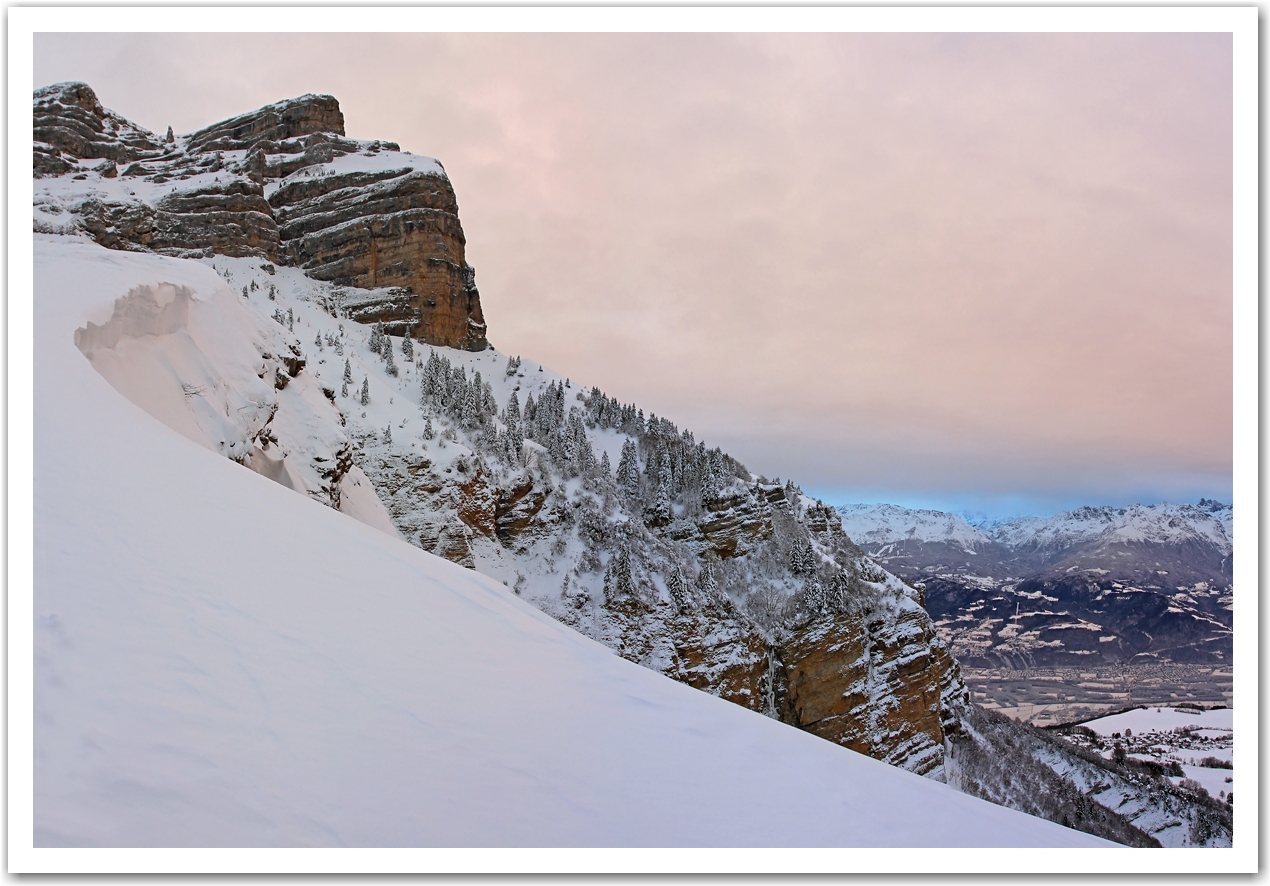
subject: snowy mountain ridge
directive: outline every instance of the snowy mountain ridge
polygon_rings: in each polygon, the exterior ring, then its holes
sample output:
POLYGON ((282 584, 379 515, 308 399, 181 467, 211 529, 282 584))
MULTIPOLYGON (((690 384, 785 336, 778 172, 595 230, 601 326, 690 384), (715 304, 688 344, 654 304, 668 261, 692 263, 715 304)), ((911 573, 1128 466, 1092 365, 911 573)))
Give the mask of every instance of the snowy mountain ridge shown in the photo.
POLYGON ((931 510, 916 510, 888 504, 847 504, 836 508, 842 516, 844 529, 854 539, 872 544, 909 540, 928 542, 963 542, 970 546, 994 542, 1013 548, 1056 553, 1076 545, 1092 542, 1144 542, 1160 544, 1179 544, 1191 541, 1207 543, 1229 555, 1232 549, 1233 507, 1205 499, 1194 505, 1162 503, 1122 507, 1086 506, 1049 517, 1023 517, 978 529, 954 514, 931 510))
POLYGON ((840 506, 836 509, 842 518, 844 531, 858 543, 873 545, 908 540, 927 542, 941 542, 960 545, 970 550, 994 541, 990 535, 971 525, 957 515, 928 509, 911 509, 889 504, 853 504, 840 506))
MULTIPOLYGON (((37 147, 37 267, 43 275, 40 300, 73 302, 75 316, 56 314, 79 356, 125 398, 182 436, 311 500, 374 526, 392 544, 406 543, 501 581, 507 593, 647 669, 837 744, 941 781, 950 736, 959 733, 968 701, 958 668, 923 606, 923 594, 864 554, 844 533, 837 513, 792 485, 769 482, 670 422, 488 345, 448 180, 424 159, 414 171, 402 166, 395 144, 344 140, 338 102, 318 95, 279 103, 159 146, 90 141, 87 148, 44 127, 54 152, 37 147), (118 176, 172 189, 147 203, 132 186, 114 202, 91 190, 118 176), (133 163, 126 169, 82 162, 108 152, 133 163)), ((72 83, 42 97, 56 120, 77 119, 76 106, 107 134, 113 117, 72 83)), ((58 669, 57 626, 46 649, 52 675, 58 669)), ((361 594, 345 563, 338 592, 361 594)), ((279 538, 308 521, 279 515, 279 538)), ((376 614, 391 619, 396 598, 376 614)))
POLYGON ((1047 518, 1025 517, 979 530, 952 515, 885 505, 851 505, 839 507, 847 534, 861 543, 872 558, 907 581, 926 584, 925 604, 959 661, 973 667, 1090 666, 1096 662, 1151 661, 1221 664, 1230 660, 1232 629, 1232 506, 1203 499, 1197 505, 1164 503, 1123 507, 1087 506, 1047 518))

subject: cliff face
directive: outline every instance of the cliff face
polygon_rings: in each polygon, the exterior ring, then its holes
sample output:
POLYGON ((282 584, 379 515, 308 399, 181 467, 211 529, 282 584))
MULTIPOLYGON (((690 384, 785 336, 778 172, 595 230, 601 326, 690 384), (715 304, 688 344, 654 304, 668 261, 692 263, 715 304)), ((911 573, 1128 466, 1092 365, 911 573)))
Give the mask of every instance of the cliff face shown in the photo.
POLYGON ((446 176, 405 167, 374 172, 356 171, 288 181, 272 192, 269 201, 278 219, 283 263, 303 268, 312 277, 371 292, 346 301, 350 317, 364 323, 382 321, 391 335, 412 335, 430 344, 479 350, 485 345, 485 325, 473 274, 464 257, 465 240, 453 191, 446 176))
POLYGON ((820 621, 794 634, 780 649, 784 664, 778 704, 782 719, 836 743, 925 775, 942 765, 946 732, 956 732, 959 712, 969 701, 956 664, 936 637, 931 621, 918 606, 900 609, 889 618, 879 614, 851 615, 820 621))
POLYGON ((34 174, 43 180, 65 177, 94 184, 67 190, 52 180, 37 188, 37 201, 51 218, 37 218, 37 231, 82 230, 107 248, 152 251, 183 257, 252 256, 304 269, 312 278, 337 284, 348 319, 370 324, 382 321, 395 335, 412 335, 429 344, 473 350, 486 348, 486 329, 452 186, 438 162, 401 152, 395 143, 346 139, 342 112, 334 97, 309 95, 279 102, 184 136, 161 139, 103 108, 87 84, 69 83, 39 89, 34 96, 34 174))
MULTIPOLYGON (((213 265, 229 291, 216 294, 225 317, 255 316, 268 333, 244 332, 237 338, 259 340, 237 363, 171 382, 169 412, 189 408, 212 449, 231 441, 227 457, 440 556, 498 578, 533 605, 628 659, 706 692, 916 772, 941 777, 944 742, 966 700, 960 676, 913 590, 875 565, 848 539, 835 512, 791 485, 768 481, 663 420, 489 348, 453 189, 439 163, 400 152, 394 144, 347 139, 337 102, 328 96, 307 96, 263 108, 186 136, 160 140, 103 109, 83 84, 64 84, 38 93, 35 227, 45 233, 86 233, 109 248, 156 251, 213 265), (385 324, 384 341, 349 321, 385 324), (401 335, 435 346, 407 354, 401 335), (268 362, 283 352, 294 357, 284 373, 268 362)), ((158 352, 147 371, 125 371, 127 358, 104 344, 90 358, 128 394, 130 379, 190 373, 158 352)))
MULTIPOLYGON (((921 594, 869 562, 844 534, 835 510, 806 497, 794 487, 738 477, 741 467, 721 468, 732 476, 711 493, 670 494, 677 476, 693 477, 695 460, 705 472, 720 469, 726 456, 711 456, 666 431, 661 419, 618 426, 638 442, 643 479, 624 488, 598 471, 585 449, 604 437, 608 401, 598 392, 566 392, 563 380, 508 362, 508 373, 490 380, 496 401, 516 392, 538 398, 530 434, 510 461, 504 443, 424 402, 439 439, 427 446, 464 446, 457 458, 436 447, 428 458, 410 455, 375 432, 359 436, 358 462, 375 485, 402 537, 431 552, 499 578, 543 611, 609 647, 623 657, 716 696, 814 733, 829 741, 921 774, 943 777, 945 737, 956 732, 968 698, 959 670, 922 606, 921 594), (555 399, 577 402, 573 441, 561 440, 555 422, 555 399)), ((453 378, 453 365, 437 377, 453 378)))

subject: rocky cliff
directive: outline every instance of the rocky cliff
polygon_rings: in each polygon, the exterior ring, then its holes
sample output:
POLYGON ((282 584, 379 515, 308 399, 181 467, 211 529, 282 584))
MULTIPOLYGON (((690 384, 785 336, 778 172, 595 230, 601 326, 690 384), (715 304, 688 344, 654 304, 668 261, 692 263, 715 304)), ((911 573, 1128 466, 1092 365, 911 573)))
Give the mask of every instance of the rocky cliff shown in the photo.
POLYGON ((334 97, 309 95, 279 102, 181 137, 159 138, 102 107, 92 89, 80 82, 45 87, 34 94, 34 170, 37 180, 36 229, 51 232, 83 231, 107 248, 148 250, 182 257, 253 256, 304 269, 312 278, 337 284, 345 317, 363 323, 383 322, 396 335, 410 335, 429 344, 473 350, 486 347, 486 329, 473 271, 464 258, 465 241, 453 188, 438 161, 401 152, 396 143, 345 138, 343 115, 334 97))
POLYGON ((107 248, 161 252, 216 267, 221 292, 194 296, 191 328, 234 327, 234 338, 256 342, 237 359, 194 336, 203 356, 169 360, 161 340, 148 349, 95 341, 84 353, 119 389, 167 419, 187 408, 193 417, 188 435, 261 473, 446 558, 497 577, 532 604, 628 658, 684 683, 916 772, 941 777, 944 743, 966 701, 958 670, 921 606, 919 593, 869 561, 844 533, 836 512, 787 483, 766 480, 669 422, 486 346, 485 329, 452 187, 440 165, 385 143, 348 139, 334 98, 314 95, 277 103, 188 135, 159 139, 102 108, 86 85, 65 84, 38 92, 35 228, 48 233, 86 234, 107 248), (295 358, 285 372, 270 370, 272 355, 284 352, 295 358), (202 366, 201 375, 177 378, 185 364, 202 366), (146 401, 166 385, 161 407, 146 401))

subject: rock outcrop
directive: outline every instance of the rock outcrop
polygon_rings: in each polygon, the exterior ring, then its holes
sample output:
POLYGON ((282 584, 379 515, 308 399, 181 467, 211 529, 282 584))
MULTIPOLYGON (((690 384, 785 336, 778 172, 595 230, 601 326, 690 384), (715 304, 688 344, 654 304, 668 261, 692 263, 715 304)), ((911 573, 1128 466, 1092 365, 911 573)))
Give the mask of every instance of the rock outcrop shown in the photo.
POLYGON ((184 137, 160 138, 102 107, 93 91, 83 83, 62 83, 36 91, 33 172, 39 179, 71 175, 98 185, 67 204, 58 189, 37 187, 37 230, 64 231, 68 214, 76 227, 107 248, 151 251, 182 257, 251 256, 304 269, 314 279, 339 284, 346 317, 361 323, 383 323, 395 335, 410 335, 429 344, 478 351, 486 347, 486 327, 472 269, 465 260, 465 239, 453 189, 443 168, 434 160, 401 152, 396 143, 347 139, 339 103, 329 95, 304 95, 217 123, 184 137))
POLYGON ((942 765, 946 732, 956 731, 958 712, 969 701, 955 661, 936 637, 932 622, 920 608, 912 605, 887 618, 880 614, 850 615, 819 621, 794 634, 779 648, 783 665, 777 706, 784 720, 832 741, 924 775, 942 765))
POLYGON ((485 345, 485 325, 473 274, 464 257, 465 240, 453 191, 447 177, 432 170, 421 171, 406 167, 371 172, 359 171, 286 181, 268 198, 279 222, 282 262, 305 269, 311 277, 367 291, 344 301, 350 317, 361 322, 383 322, 386 330, 395 335, 411 335, 430 344, 480 351, 485 345))
POLYGON ((33 95, 34 172, 36 176, 56 176, 76 170, 78 160, 105 159, 110 165, 97 164, 104 174, 114 175, 114 165, 163 155, 163 147, 151 133, 102 107, 92 89, 83 83, 69 82, 37 89, 33 95))

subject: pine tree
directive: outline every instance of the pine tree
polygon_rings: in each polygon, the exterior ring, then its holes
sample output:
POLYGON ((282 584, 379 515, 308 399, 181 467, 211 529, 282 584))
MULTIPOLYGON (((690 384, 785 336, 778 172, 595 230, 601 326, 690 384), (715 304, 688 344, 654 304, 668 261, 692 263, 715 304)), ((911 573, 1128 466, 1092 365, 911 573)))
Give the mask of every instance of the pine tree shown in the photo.
POLYGON ((805 607, 812 616, 824 615, 828 610, 827 600, 823 585, 814 573, 805 580, 802 593, 805 607))
POLYGON ((294 331, 294 319, 293 310, 290 308, 288 308, 287 315, 287 326, 290 331, 294 331))
POLYGON ((430 440, 434 438, 434 432, 430 416, 426 420, 423 435, 424 439, 430 440))
POLYGON ((360 396, 360 403, 364 406, 369 404, 369 396, 368 377, 365 378, 361 387, 360 396))
POLYGON ((607 451, 603 452, 600 463, 600 469, 604 477, 610 477, 612 472, 610 460, 607 451))
POLYGON ((404 359, 408 362, 414 362, 414 349, 412 337, 413 331, 408 332, 402 343, 402 354, 404 359))
POLYGON ((323 347, 322 339, 320 333, 318 333, 315 339, 315 345, 320 351, 323 347))
POLYGON ((386 428, 384 435, 384 443, 389 446, 392 442, 391 427, 390 423, 386 428))
POLYGON ((622 453, 617 470, 617 483, 629 498, 633 499, 637 497, 639 492, 639 478, 638 452, 635 442, 627 438, 623 445, 622 453))
POLYGON ((604 594, 606 604, 611 604, 631 595, 633 591, 633 581, 631 573, 630 553, 623 548, 609 563, 604 576, 604 594))
POLYGON ((713 566, 707 561, 702 567, 696 581, 697 587, 706 600, 717 600, 719 593, 718 584, 713 566))
POLYGON ((654 502, 645 512, 645 521, 647 525, 656 527, 664 525, 670 522, 673 516, 672 505, 665 485, 659 485, 654 502))
POLYGON ((248 288, 245 284, 242 289, 242 298, 249 298, 248 292, 248 288))
POLYGON ((509 460, 518 462, 523 443, 523 436, 518 397, 514 390, 509 398, 507 407, 504 414, 507 440, 506 444, 509 460))
POLYGON ((343 374, 343 380, 345 383, 352 382, 351 365, 348 359, 346 359, 343 374))
POLYGON ((341 397, 348 397, 348 379, 344 379, 341 390, 341 397))
POLYGON ((678 611, 687 611, 690 607, 687 583, 680 569, 676 568, 667 579, 666 584, 672 602, 678 611))
POLYGON ((391 339, 386 336, 382 339, 381 350, 386 362, 386 371, 389 375, 394 377, 398 376, 399 371, 394 361, 392 345, 391 339))

